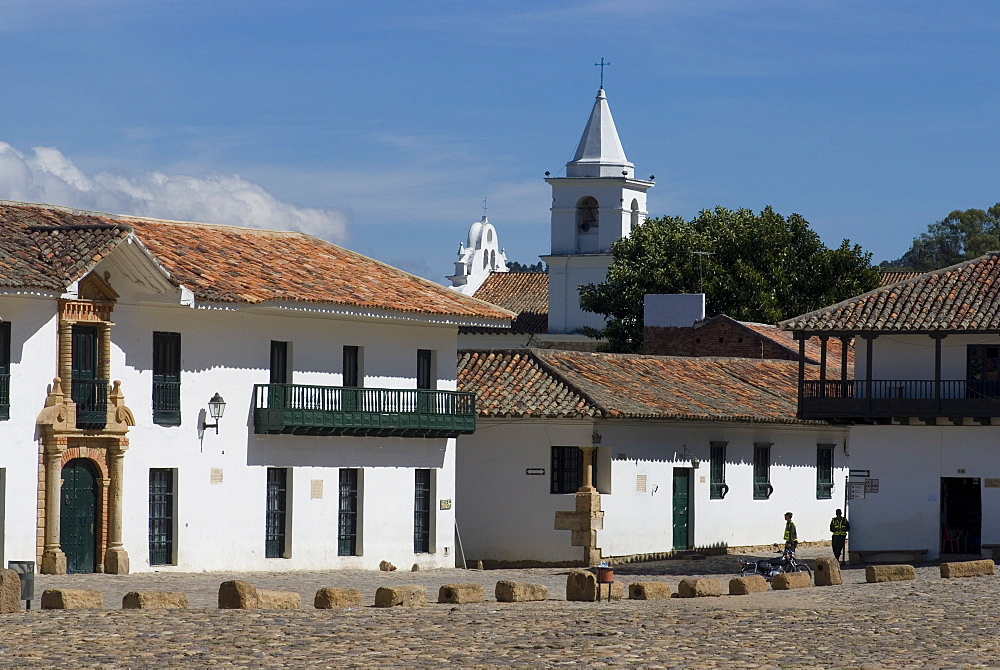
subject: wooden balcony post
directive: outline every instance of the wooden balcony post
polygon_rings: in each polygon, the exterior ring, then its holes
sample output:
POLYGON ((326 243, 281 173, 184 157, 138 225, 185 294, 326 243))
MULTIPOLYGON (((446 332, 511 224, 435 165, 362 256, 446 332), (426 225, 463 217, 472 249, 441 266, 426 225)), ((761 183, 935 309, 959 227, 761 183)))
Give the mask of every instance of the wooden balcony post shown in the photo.
POLYGON ((820 365, 819 377, 820 385, 820 397, 826 398, 826 380, 827 358, 827 354, 828 336, 822 334, 820 337, 821 348, 820 365))

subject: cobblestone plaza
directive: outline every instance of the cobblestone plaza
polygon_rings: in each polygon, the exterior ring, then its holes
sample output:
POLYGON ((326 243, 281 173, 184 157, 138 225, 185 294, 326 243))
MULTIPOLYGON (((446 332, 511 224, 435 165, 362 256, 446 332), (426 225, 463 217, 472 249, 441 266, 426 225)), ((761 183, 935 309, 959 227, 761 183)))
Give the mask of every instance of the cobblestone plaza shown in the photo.
MULTIPOLYGON (((19 614, 3 615, 5 636, 0 648, 2 667, 416 667, 552 667, 556 666, 713 667, 1000 667, 1000 641, 997 611, 1000 581, 995 577, 942 580, 937 565, 919 567, 915 580, 867 585, 863 568, 845 568, 844 585, 714 598, 588 603, 565 601, 566 568, 472 571, 376 572, 358 571, 233 574, 37 575, 35 608, 19 614), (378 586, 422 584, 433 602, 441 585, 466 582, 482 583, 488 602, 464 606, 431 603, 421 608, 376 609, 370 606, 378 586), (245 611, 216 609, 218 584, 232 578, 243 578, 262 588, 299 591, 304 609, 292 611, 245 611), (37 602, 43 588, 97 588, 104 593, 104 610, 39 611, 37 602), (122 595, 133 590, 184 591, 191 609, 168 611, 120 610, 122 595), (532 603, 491 603, 494 584, 502 578, 546 584, 550 600, 532 603), (314 610, 311 606, 316 589, 329 586, 360 589, 365 607, 344 610, 314 610)), ((617 566, 616 578, 623 583, 662 580, 674 587, 685 576, 714 576, 726 585, 736 570, 736 556, 722 556, 699 560, 678 560, 617 566)), ((800 551, 806 559, 828 554, 829 548, 800 551)))

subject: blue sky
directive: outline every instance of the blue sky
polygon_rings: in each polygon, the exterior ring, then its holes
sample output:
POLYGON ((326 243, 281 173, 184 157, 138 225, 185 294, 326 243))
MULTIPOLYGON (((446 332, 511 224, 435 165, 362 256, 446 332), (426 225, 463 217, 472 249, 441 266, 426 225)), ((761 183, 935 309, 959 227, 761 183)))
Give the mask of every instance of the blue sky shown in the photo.
POLYGON ((875 261, 899 257, 926 226, 954 209, 989 206, 999 201, 997 151, 1000 140, 996 44, 1000 43, 1000 5, 990 2, 621 1, 617 2, 350 2, 281 0, 58 1, 4 0, 0 30, 0 197, 143 215, 305 230, 439 282, 452 271, 459 243, 482 214, 482 198, 509 258, 529 263, 548 250, 549 191, 542 174, 559 172, 574 152, 598 87, 598 59, 608 59, 605 88, 626 153, 640 176, 657 176, 647 204, 651 215, 692 214, 717 205, 802 213, 831 247, 846 237, 873 253, 875 261))

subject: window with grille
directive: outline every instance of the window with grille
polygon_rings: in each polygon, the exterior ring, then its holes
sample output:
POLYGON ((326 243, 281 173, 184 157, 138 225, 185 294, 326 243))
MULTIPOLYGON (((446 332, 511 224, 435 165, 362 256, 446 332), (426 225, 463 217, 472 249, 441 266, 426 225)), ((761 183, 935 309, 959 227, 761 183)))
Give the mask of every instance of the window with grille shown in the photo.
POLYGON ((710 499, 723 499, 728 492, 729 488, 725 482, 726 442, 711 442, 710 451, 710 499))
POLYGON ((153 422, 159 425, 176 426, 181 424, 180 388, 181 384, 181 334, 172 332, 153 332, 153 389, 152 400, 153 422))
POLYGON ((550 478, 551 484, 550 493, 555 494, 576 493, 582 485, 583 477, 583 452, 579 447, 567 446, 552 446, 551 451, 551 459, 550 478))
POLYGON ((833 488, 833 458, 835 445, 825 444, 817 445, 816 494, 817 499, 831 499, 833 488))
POLYGON ((756 443, 754 447, 753 482, 753 498, 756 500, 764 500, 768 499, 773 491, 773 488, 770 482, 770 471, 771 459, 770 454, 771 448, 771 444, 756 443))
POLYGON ((11 335, 10 322, 5 321, 0 324, 0 420, 9 420, 10 398, 10 387, 11 335))
POLYGON ((429 553, 430 549, 431 494, 431 469, 415 469, 414 506, 414 553, 429 553))
POLYGON ((265 554, 266 558, 280 558, 285 557, 286 553, 287 472, 287 468, 267 468, 266 495, 266 523, 265 554))
POLYGON ((174 563, 174 521, 175 499, 175 478, 173 469, 151 468, 149 472, 149 524, 148 533, 150 565, 170 565, 174 563))
POLYGON ((358 469, 342 468, 339 472, 339 504, 338 527, 338 556, 353 556, 357 554, 358 500, 358 469))

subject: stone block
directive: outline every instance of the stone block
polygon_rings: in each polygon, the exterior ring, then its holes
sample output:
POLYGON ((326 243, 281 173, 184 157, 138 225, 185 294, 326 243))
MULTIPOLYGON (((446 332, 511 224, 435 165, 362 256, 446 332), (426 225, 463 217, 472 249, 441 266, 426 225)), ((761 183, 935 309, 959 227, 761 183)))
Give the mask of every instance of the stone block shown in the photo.
POLYGON ((382 571, 395 571, 398 569, 393 564, 385 560, 382 560, 379 565, 379 569, 382 571))
POLYGON ((484 602, 484 592, 481 584, 470 583, 468 584, 452 584, 441 586, 439 590, 438 603, 464 604, 484 602))
POLYGON ((803 572, 781 573, 774 577, 771 584, 773 590, 788 590, 798 588, 813 587, 812 579, 809 573, 802 571, 803 572))
POLYGON ((834 557, 822 557, 815 560, 813 564, 814 577, 816 586, 842 585, 843 583, 839 560, 834 557))
POLYGON ((713 578, 700 577, 698 578, 687 578, 681 581, 677 588, 678 596, 682 598, 705 597, 717 597, 722 595, 722 590, 720 580, 713 578))
POLYGON ((995 565, 993 561, 989 559, 978 560, 958 562, 946 562, 940 564, 940 574, 942 578, 953 578, 983 576, 995 574, 995 565))
POLYGON ((597 585, 596 576, 589 570, 571 570, 567 578, 566 595, 566 601, 585 601, 592 602, 597 600, 597 585))
POLYGON ((318 609, 334 609, 361 606, 361 593, 356 589, 328 588, 320 588, 316 593, 314 600, 314 607, 318 609))
POLYGON ((427 602, 427 595, 425 587, 418 585, 402 585, 393 587, 379 587, 376 591, 374 607, 384 608, 397 606, 408 607, 415 607, 424 606, 427 602))
POLYGON ((748 595, 752 593, 764 592, 768 589, 768 584, 765 578, 760 575, 749 575, 740 577, 732 578, 729 583, 729 595, 748 595))
POLYGON ((259 608, 263 609, 278 610, 289 610, 301 608, 301 595, 296 592, 271 590, 258 589, 259 608))
POLYGON ((151 591, 132 591, 123 596, 122 609, 185 609, 189 606, 186 594, 179 592, 151 591))
POLYGON ((103 594, 100 590, 80 589, 48 589, 42 592, 41 605, 42 609, 103 609, 103 594))
POLYGON ((904 564, 898 564, 894 565, 867 565, 865 570, 867 583, 875 583, 910 580, 915 579, 915 570, 912 565, 904 564))
POLYGON ((648 600, 669 599, 672 595, 672 587, 667 582, 635 582, 629 585, 629 599, 638 600, 648 600))
POLYGON ((257 589, 251 583, 241 580, 230 580, 222 583, 219 588, 218 605, 219 609, 256 609, 260 607, 259 597, 257 589))
POLYGON ((554 530, 568 530, 577 532, 590 530, 590 517, 582 515, 576 512, 566 511, 556 511, 554 525, 554 530))
POLYGON ((547 599, 547 588, 543 585, 521 582, 516 582, 509 580, 499 580, 495 587, 495 597, 498 602, 522 602, 543 601, 547 599))
POLYGON ((575 495, 575 508, 576 512, 591 515, 595 515, 601 512, 601 494, 594 490, 586 492, 577 492, 575 495))
POLYGON ((22 602, 20 596, 20 579, 18 573, 13 570, 7 569, 0 569, 0 614, 17 612, 22 609, 22 602))

